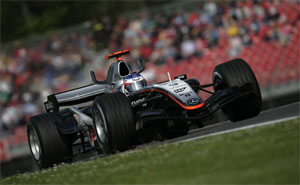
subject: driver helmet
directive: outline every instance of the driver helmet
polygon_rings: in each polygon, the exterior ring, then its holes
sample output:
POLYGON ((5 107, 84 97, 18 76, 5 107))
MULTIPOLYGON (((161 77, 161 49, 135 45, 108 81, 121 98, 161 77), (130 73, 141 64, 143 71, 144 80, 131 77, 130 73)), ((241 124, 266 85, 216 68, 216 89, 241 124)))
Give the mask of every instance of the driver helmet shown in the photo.
POLYGON ((125 92, 130 93, 141 89, 147 86, 146 80, 145 80, 143 76, 137 73, 132 74, 128 75, 127 75, 124 80, 124 86, 125 92))

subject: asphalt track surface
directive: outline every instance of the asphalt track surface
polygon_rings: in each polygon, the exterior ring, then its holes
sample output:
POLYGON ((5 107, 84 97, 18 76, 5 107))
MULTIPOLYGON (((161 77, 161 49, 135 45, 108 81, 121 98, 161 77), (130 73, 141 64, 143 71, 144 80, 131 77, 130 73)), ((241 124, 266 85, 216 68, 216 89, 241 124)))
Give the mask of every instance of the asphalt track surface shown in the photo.
POLYGON ((237 122, 226 121, 215 124, 209 126, 194 130, 191 130, 187 135, 169 140, 164 141, 163 143, 172 143, 194 138, 224 131, 229 130, 240 128, 251 125, 260 124, 266 122, 283 119, 298 116, 300 116, 300 102, 295 102, 297 103, 294 103, 275 108, 264 111, 261 112, 258 116, 245 120, 244 120, 237 122))

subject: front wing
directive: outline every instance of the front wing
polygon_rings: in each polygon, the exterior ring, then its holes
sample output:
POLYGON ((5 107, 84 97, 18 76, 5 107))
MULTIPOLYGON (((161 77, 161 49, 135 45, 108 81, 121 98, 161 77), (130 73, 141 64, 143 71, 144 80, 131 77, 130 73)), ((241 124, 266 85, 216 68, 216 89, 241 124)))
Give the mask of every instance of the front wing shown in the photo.
POLYGON ((239 87, 236 87, 228 88, 221 90, 217 91, 210 96, 204 103, 204 104, 205 105, 200 108, 199 107, 200 113, 197 114, 193 116, 178 117, 174 117, 166 116, 168 117, 160 116, 160 115, 142 118, 144 123, 145 122, 151 122, 156 121, 171 120, 194 121, 201 120, 207 117, 212 115, 212 114, 226 105, 230 104, 231 103, 235 100, 248 95, 254 93, 252 86, 249 82, 243 86, 239 87))

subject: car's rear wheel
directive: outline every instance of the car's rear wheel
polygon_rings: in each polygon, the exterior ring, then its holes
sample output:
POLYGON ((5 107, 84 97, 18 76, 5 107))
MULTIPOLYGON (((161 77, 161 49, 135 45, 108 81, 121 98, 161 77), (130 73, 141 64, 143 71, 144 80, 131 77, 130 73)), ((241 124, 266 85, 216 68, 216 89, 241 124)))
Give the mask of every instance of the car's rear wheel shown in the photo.
POLYGON ((238 121, 252 117, 256 116, 260 113, 262 102, 261 94, 259 86, 255 76, 252 70, 248 64, 244 60, 240 59, 235 59, 219 65, 215 67, 213 75, 213 82, 215 91, 221 90, 225 88, 236 87, 240 87, 248 83, 250 83, 253 89, 253 93, 235 100, 231 103, 227 105, 222 108, 223 112, 228 116, 229 120, 234 121, 238 121))
POLYGON ((55 113, 46 113, 36 116, 32 117, 29 121, 27 128, 27 132, 30 150, 32 154, 34 160, 39 168, 45 168, 50 167, 56 164, 69 161, 72 156, 72 148, 71 144, 66 141, 68 140, 63 138, 65 137, 59 133, 56 128, 55 121, 62 121, 59 115, 55 113))
POLYGON ((99 96, 94 100, 93 107, 93 117, 94 127, 98 143, 103 152, 108 154, 117 152, 118 151, 124 151, 134 146, 135 142, 135 136, 136 132, 134 115, 132 109, 129 99, 122 93, 117 92, 99 96))

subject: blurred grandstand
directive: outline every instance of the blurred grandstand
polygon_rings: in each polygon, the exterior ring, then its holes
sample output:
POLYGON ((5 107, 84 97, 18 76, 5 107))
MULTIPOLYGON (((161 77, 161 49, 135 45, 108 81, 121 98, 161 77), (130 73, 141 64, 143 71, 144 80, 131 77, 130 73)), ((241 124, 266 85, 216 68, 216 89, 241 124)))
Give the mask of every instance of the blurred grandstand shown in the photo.
POLYGON ((257 77, 263 92, 263 98, 267 100, 284 94, 299 93, 299 76, 300 10, 299 1, 275 0, 273 1, 226 1, 178 2, 163 8, 127 14, 115 21, 105 16, 99 21, 93 20, 68 30, 59 32, 49 36, 39 37, 33 40, 16 41, 2 46, 0 60, 1 67, 0 98, 1 113, 0 122, 1 136, 0 145, 0 158, 2 163, 24 156, 28 156, 29 150, 27 145, 26 124, 30 117, 43 111, 43 102, 48 94, 65 90, 85 84, 90 83, 89 70, 94 69, 99 79, 104 79, 108 66, 103 59, 107 53, 124 49, 130 49, 132 54, 125 59, 133 69, 137 67, 135 61, 141 57, 146 63, 146 70, 143 74, 149 82, 157 82, 168 79, 166 73, 169 71, 173 77, 177 75, 185 73, 190 77, 196 78, 202 83, 210 83, 213 69, 215 65, 234 58, 243 58, 249 63, 257 77), (103 46, 108 48, 102 51, 103 46))

